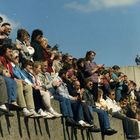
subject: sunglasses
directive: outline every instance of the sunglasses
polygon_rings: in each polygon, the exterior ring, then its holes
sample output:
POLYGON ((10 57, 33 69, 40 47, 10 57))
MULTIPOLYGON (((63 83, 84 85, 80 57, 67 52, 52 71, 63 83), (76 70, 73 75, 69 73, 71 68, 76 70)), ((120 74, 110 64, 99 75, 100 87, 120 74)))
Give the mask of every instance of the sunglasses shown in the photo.
POLYGON ((93 86, 93 84, 89 84, 89 86, 93 86))
POLYGON ((19 56, 15 56, 14 59, 20 58, 19 57, 19 56))

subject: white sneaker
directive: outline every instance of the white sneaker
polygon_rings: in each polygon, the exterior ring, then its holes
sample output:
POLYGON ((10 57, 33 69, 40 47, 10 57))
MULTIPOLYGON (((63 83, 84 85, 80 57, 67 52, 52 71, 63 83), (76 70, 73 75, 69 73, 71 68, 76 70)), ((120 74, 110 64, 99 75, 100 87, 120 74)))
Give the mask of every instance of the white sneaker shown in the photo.
POLYGON ((55 116, 56 117, 61 117, 63 115, 59 113, 57 113, 52 107, 51 109, 50 107, 49 112, 55 116))
POLYGON ((54 99, 54 96, 51 96, 50 99, 54 99))
POLYGON ((0 110, 4 112, 8 112, 8 110, 5 104, 1 105, 0 106, 0 110))
POLYGON ((47 115, 45 118, 51 119, 49 118, 54 118, 55 116, 49 112, 45 111, 45 112, 47 115))
POLYGON ((31 115, 30 117, 35 118, 43 117, 41 115, 37 113, 34 109, 32 109, 29 111, 33 113, 32 117, 31 115))
POLYGON ((39 114, 43 117, 47 117, 47 113, 45 112, 41 109, 38 110, 38 114, 39 114))
POLYGON ((33 115, 33 112, 30 112, 27 108, 23 108, 23 113, 25 117, 28 117, 33 115))
POLYGON ((91 127, 94 126, 87 123, 82 120, 80 120, 79 123, 81 126, 86 127, 91 127))

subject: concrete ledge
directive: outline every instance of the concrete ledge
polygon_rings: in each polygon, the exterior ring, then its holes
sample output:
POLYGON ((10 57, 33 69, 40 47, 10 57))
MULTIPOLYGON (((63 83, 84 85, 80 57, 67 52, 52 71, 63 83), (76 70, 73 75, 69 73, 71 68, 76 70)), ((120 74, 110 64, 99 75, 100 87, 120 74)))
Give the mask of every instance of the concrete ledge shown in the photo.
MULTIPOLYGON (((0 140, 102 140, 102 139, 101 133, 91 133, 86 130, 87 129, 84 130, 74 129, 70 127, 66 127, 64 122, 65 122, 63 118, 59 118, 51 120, 52 119, 42 119, 44 118, 36 119, 20 117, 19 114, 19 112, 14 112, 15 116, 13 117, 0 116, 0 140)), ((117 130, 118 130, 118 133, 114 135, 110 136, 105 136, 103 139, 106 140, 124 140, 124 138, 122 124, 121 120, 119 120, 115 118, 110 118, 111 122, 111 126, 117 130)), ((58 112, 59 110, 59 103, 56 101, 52 101, 52 103, 54 107, 58 112)), ((99 125, 98 117, 96 113, 94 117, 95 118, 95 122, 99 125)))

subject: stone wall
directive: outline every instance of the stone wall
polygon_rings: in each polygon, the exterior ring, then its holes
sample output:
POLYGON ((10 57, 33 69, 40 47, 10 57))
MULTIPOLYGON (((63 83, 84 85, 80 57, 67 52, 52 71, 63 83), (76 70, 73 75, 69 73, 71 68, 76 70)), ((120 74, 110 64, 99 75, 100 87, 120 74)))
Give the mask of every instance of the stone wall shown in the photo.
MULTIPOLYGON (((102 140, 102 138, 101 133, 93 133, 88 132, 85 128, 84 130, 78 129, 74 129, 70 127, 66 127, 65 124, 64 118, 50 119, 46 119, 40 118, 36 119, 30 118, 25 118, 20 116, 19 112, 14 112, 15 116, 13 117, 8 117, 4 116, 4 115, 0 117, 0 140, 102 140)), ((103 139, 106 140, 124 140, 124 135, 123 131, 122 124, 121 120, 120 120, 110 117, 111 123, 111 127, 117 130, 118 132, 117 134, 110 136, 105 136, 103 139)), ((57 109, 58 112, 59 110, 59 106, 58 102, 54 101, 52 102, 55 109, 57 109)), ((95 124, 99 125, 97 114, 94 114, 95 124)))
POLYGON ((140 66, 127 66, 125 67, 121 67, 120 71, 126 74, 127 75, 129 80, 132 80, 136 82, 137 83, 137 87, 140 88, 140 75, 139 77, 140 73, 140 66))

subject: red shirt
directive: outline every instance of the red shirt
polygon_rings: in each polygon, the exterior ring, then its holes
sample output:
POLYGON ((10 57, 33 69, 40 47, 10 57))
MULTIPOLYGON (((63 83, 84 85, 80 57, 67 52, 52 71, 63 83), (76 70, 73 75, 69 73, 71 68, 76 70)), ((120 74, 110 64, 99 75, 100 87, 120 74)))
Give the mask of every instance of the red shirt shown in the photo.
POLYGON ((10 74, 11 74, 11 77, 13 77, 13 69, 10 61, 5 59, 5 57, 1 56, 0 57, 0 61, 4 67, 4 68, 8 69, 10 74))

